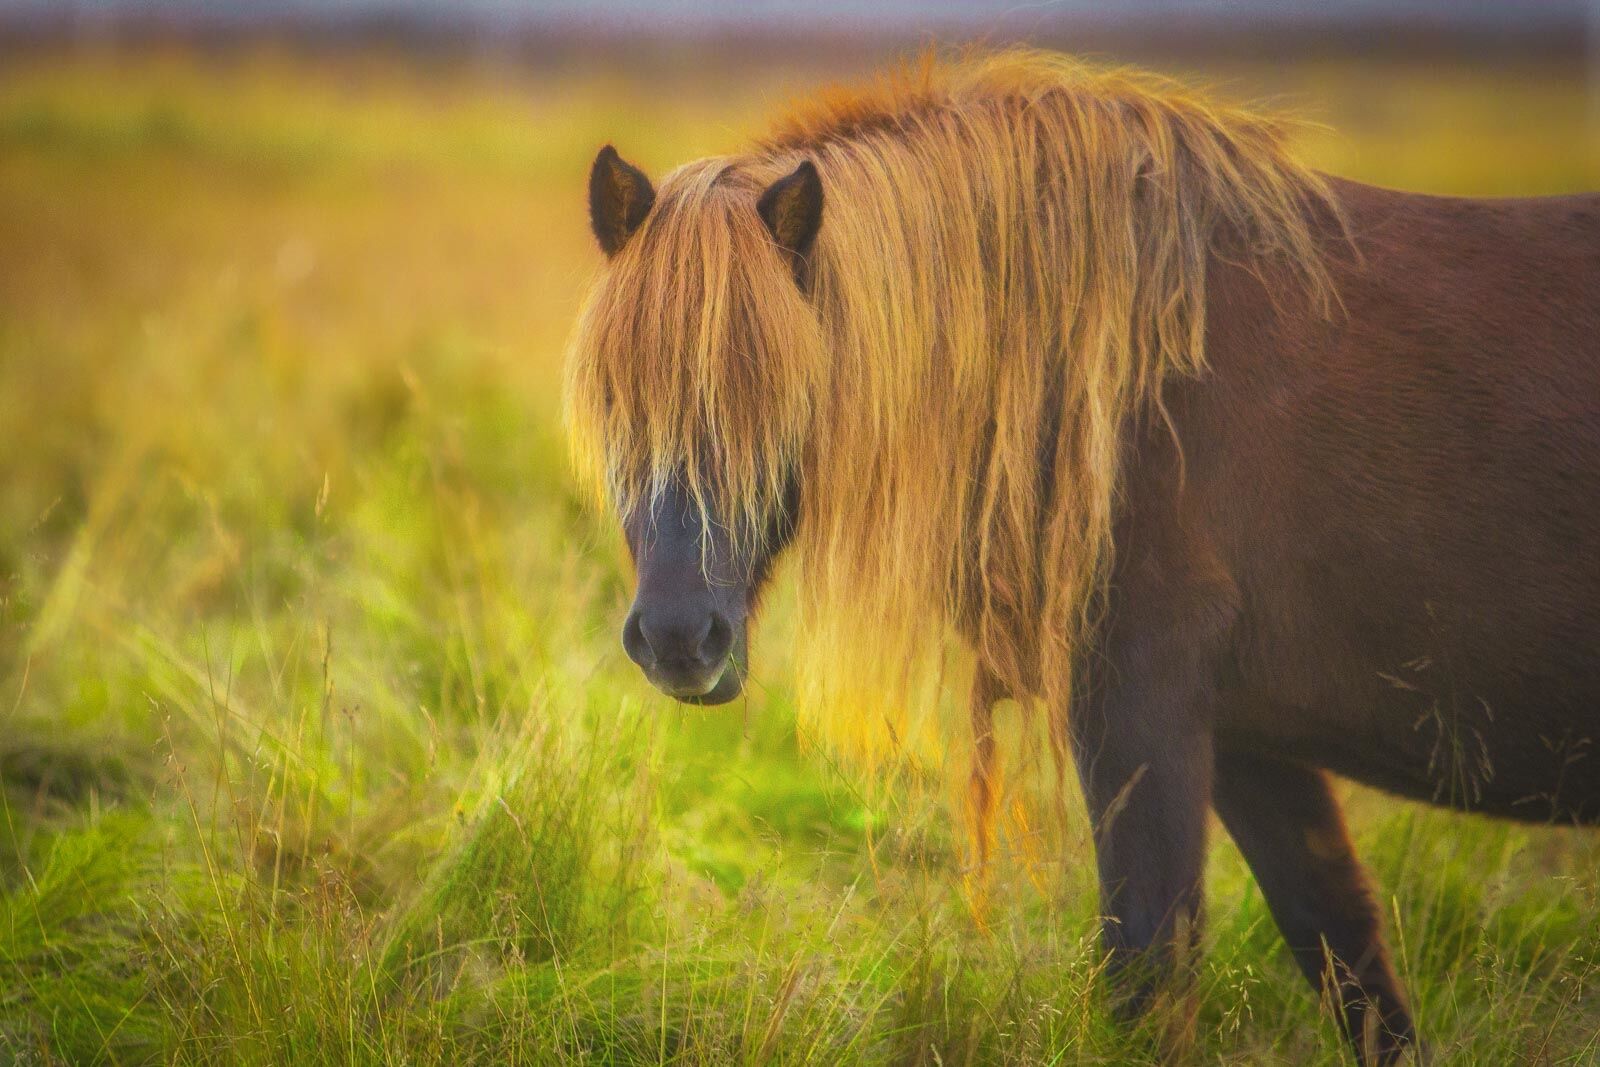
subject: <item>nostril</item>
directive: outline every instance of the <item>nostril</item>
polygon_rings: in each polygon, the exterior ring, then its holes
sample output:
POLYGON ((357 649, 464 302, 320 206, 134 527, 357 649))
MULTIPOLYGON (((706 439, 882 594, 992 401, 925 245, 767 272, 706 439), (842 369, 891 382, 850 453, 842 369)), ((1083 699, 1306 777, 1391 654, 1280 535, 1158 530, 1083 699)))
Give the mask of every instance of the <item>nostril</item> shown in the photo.
POLYGON ((695 665, 700 661, 700 650, 706 645, 714 626, 712 612, 636 609, 624 626, 623 644, 633 662, 648 669, 695 665))
POLYGON ((686 672, 694 676, 725 662, 734 643, 733 628, 727 616, 709 605, 673 606, 669 608, 636 607, 623 626, 622 644, 633 662, 650 673, 667 675, 686 672))
POLYGON ((698 649, 698 658, 703 662, 709 664, 719 663, 727 656, 732 644, 732 630, 730 622, 722 612, 714 610, 710 614, 705 635, 701 639, 698 649))
POLYGON ((647 668, 655 665, 656 657, 650 643, 645 635, 640 612, 636 610, 630 613, 624 625, 622 636, 622 644, 629 658, 639 666, 647 668))

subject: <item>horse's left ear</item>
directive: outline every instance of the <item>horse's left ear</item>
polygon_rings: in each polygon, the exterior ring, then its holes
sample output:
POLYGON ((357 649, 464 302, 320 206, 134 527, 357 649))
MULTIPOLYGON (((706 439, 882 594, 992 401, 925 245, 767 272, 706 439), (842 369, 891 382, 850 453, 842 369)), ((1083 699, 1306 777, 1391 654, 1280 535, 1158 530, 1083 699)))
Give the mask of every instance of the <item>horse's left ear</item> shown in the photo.
POLYGON ((623 160, 611 145, 606 145, 599 153, 591 169, 589 188, 589 206, 592 229, 602 249, 608 257, 616 255, 645 219, 654 203, 655 193, 647 177, 640 171, 623 160))
POLYGON ((823 194, 820 177, 813 163, 808 160, 801 163, 793 172, 773 183, 761 196, 757 205, 758 212, 779 246, 792 256, 798 268, 806 264, 822 220, 823 194))

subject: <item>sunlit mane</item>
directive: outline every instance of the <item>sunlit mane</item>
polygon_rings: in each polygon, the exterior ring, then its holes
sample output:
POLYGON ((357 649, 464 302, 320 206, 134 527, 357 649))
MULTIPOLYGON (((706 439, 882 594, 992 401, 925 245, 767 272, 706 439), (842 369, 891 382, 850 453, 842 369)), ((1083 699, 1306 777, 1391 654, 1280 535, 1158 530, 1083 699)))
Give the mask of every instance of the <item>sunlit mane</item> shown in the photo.
POLYGON ((804 714, 831 743, 868 758, 935 753, 950 734, 934 711, 942 681, 980 669, 999 688, 1046 708, 1060 731, 1111 563, 1121 434, 1131 418, 1159 414, 1162 383, 1203 371, 1207 255, 1226 240, 1228 253, 1277 264, 1316 301, 1330 299, 1309 217, 1327 199, 1320 179, 1290 159, 1282 126, 1267 117, 1216 106, 1166 81, 1029 50, 914 64, 862 90, 828 93, 796 110, 748 154, 691 163, 663 179, 652 214, 599 280, 575 333, 569 381, 569 418, 581 467, 612 503, 639 500, 675 468, 691 471, 694 492, 748 537, 760 537, 791 473, 799 475, 803 504, 795 545, 804 607, 796 655, 804 714), (807 298, 753 208, 760 191, 806 158, 819 168, 826 200, 807 298))

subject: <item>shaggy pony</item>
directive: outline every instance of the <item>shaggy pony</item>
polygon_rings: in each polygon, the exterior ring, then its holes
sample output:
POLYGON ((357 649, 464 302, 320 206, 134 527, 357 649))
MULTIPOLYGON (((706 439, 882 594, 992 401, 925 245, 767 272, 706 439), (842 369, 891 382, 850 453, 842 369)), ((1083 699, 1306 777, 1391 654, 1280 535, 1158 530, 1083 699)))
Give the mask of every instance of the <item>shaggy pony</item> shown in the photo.
POLYGON ((1318 177, 1290 160, 1279 123, 1206 104, 1163 81, 1025 51, 921 66, 795 114, 749 154, 691 164, 666 178, 660 193, 607 147, 591 171, 591 222, 609 261, 574 338, 569 401, 578 458, 618 508, 639 577, 622 644, 657 688, 687 702, 723 703, 741 692, 750 608, 774 555, 791 545, 801 561, 801 707, 823 736, 874 761, 941 753, 940 688, 970 676, 971 805, 982 872, 999 782, 994 706, 1009 696, 1042 716, 1059 776, 1071 754, 1095 839, 1105 944, 1137 1011, 1184 978, 1199 927, 1209 814, 1214 811, 1239 847, 1304 974, 1332 999, 1365 1062, 1395 1063, 1415 1031, 1382 936, 1382 914, 1349 841, 1329 772, 1422 800, 1523 820, 1600 823, 1600 556, 1600 403, 1600 195, 1494 200, 1429 197, 1318 177))

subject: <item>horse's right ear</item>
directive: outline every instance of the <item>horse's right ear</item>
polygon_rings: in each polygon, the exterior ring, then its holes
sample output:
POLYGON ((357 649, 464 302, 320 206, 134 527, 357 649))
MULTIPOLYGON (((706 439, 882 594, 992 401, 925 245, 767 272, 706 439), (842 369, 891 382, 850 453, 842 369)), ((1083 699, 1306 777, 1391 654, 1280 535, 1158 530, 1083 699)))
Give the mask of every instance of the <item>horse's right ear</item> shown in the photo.
POLYGON ((654 203, 655 193, 647 177, 639 170, 621 159, 612 145, 606 145, 597 156, 591 170, 589 186, 589 207, 592 229, 602 249, 608 257, 616 255, 646 218, 654 203))
POLYGON ((804 270, 822 220, 823 190, 817 169, 810 160, 805 160, 790 174, 778 180, 766 189, 758 201, 757 210, 778 246, 790 257, 798 275, 804 270))

